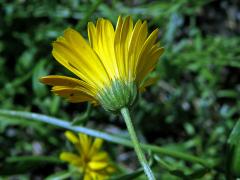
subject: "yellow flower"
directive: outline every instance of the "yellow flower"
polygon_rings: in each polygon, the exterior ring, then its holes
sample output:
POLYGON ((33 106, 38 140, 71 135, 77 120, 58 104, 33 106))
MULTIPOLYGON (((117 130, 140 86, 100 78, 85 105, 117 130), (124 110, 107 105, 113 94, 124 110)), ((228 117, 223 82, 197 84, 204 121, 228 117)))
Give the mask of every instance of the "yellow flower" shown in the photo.
POLYGON ((68 162, 79 169, 80 172, 83 173, 83 179, 86 180, 103 180, 107 179, 109 175, 115 171, 114 167, 110 164, 110 159, 107 152, 99 150, 101 148, 103 141, 104 140, 97 138, 93 141, 93 139, 84 134, 79 133, 79 137, 75 136, 72 132, 68 131, 64 134, 70 142, 74 144, 78 152, 78 154, 74 154, 70 152, 62 152, 60 155, 60 159, 68 162))
POLYGON ((119 16, 115 30, 110 21, 102 18, 98 19, 95 26, 91 21, 88 25, 88 33, 89 43, 76 31, 70 28, 65 31, 63 36, 58 38, 53 44, 53 49, 52 53, 56 60, 80 78, 79 79, 56 75, 52 75, 41 78, 41 82, 53 86, 52 91, 58 95, 65 97, 71 102, 75 103, 88 101, 94 104, 101 104, 107 110, 115 112, 124 107, 129 107, 133 105, 139 92, 145 89, 145 87, 151 84, 152 80, 145 81, 146 77, 155 67, 158 60, 164 49, 156 42, 159 30, 155 29, 152 33, 148 34, 147 22, 138 20, 134 26, 132 17, 123 18, 119 16))

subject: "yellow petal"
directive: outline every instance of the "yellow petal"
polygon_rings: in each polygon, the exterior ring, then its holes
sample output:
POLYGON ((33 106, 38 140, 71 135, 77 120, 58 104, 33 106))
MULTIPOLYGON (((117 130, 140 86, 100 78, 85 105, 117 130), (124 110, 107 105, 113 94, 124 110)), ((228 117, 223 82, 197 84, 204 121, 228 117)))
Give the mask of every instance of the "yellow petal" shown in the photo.
POLYGON ((76 135, 70 131, 66 131, 65 134, 66 138, 71 142, 74 144, 78 143, 79 141, 80 140, 76 137, 78 136, 74 136, 76 135))
POLYGON ((80 157, 72 153, 68 152, 63 152, 60 154, 60 158, 61 160, 69 162, 69 163, 74 165, 79 166, 82 164, 81 159, 80 157))
POLYGON ((106 71, 102 65, 101 61, 99 59, 92 49, 86 41, 81 35, 81 34, 74 30, 70 28, 69 28, 64 32, 64 36, 66 39, 71 45, 71 46, 77 54, 79 59, 81 59, 81 64, 79 65, 83 67, 86 63, 86 69, 89 70, 91 69, 92 73, 95 77, 95 80, 101 80, 104 82, 108 81, 109 80, 106 71), (95 76, 98 75, 97 77, 95 76))
POLYGON ((132 70, 130 69, 129 62, 129 48, 130 40, 132 35, 133 27, 133 22, 131 17, 129 15, 127 18, 126 16, 122 29, 121 40, 123 51, 122 50, 123 56, 123 60, 125 65, 125 69, 126 75, 127 80, 132 80, 132 70))
POLYGON ((53 43, 53 54, 56 59, 61 63, 65 63, 67 68, 70 66, 72 68, 79 73, 75 74, 77 75, 82 79, 90 84, 94 84, 98 86, 98 87, 102 87, 104 83, 108 82, 108 77, 104 68, 101 63, 99 59, 91 48, 81 35, 77 32, 70 28, 65 31, 64 36, 64 37, 59 39, 53 43))
POLYGON ((96 101, 95 98, 91 96, 91 92, 82 87, 73 88, 69 87, 59 86, 54 86, 51 91, 58 95, 63 97, 67 99, 69 101, 73 103, 75 103, 87 101, 93 102, 96 101))
POLYGON ((134 28, 130 42, 129 49, 129 56, 130 66, 130 70, 132 70, 132 75, 134 80, 136 77, 136 68, 138 61, 139 56, 145 41, 147 37, 148 32, 147 28, 147 24, 146 21, 142 23, 141 22, 140 20, 139 20, 134 27, 134 28))
POLYGON ((150 53, 146 53, 145 57, 143 57, 141 61, 146 61, 141 63, 146 65, 140 69, 140 68, 139 66, 138 73, 138 77, 137 81, 141 83, 141 82, 146 76, 146 75, 154 69, 159 58, 164 51, 164 48, 155 48, 153 47, 151 51, 148 52, 150 53))
POLYGON ((90 43, 100 59, 106 70, 108 74, 111 79, 114 79, 119 77, 118 73, 118 69, 114 51, 114 40, 115 34, 114 29, 110 21, 100 18, 102 19, 98 19, 96 27, 95 27, 93 23, 89 23, 88 26, 88 34, 90 42, 90 43))
POLYGON ((93 143, 90 150, 89 156, 93 156, 94 154, 98 152, 101 147, 103 143, 103 140, 99 138, 96 138, 93 143))
POLYGON ((103 175, 99 172, 95 171, 90 171, 87 173, 91 178, 91 180, 106 180, 107 178, 108 177, 103 175))
POLYGON ((143 48, 142 46, 141 52, 138 58, 137 62, 136 66, 137 64, 137 73, 142 70, 145 66, 144 65, 149 62, 146 60, 152 60, 149 58, 146 59, 148 53, 152 48, 157 38, 158 34, 158 29, 157 29, 152 32, 144 43, 143 48))
POLYGON ((121 45, 122 46, 120 42, 121 42, 121 33, 123 24, 123 20, 121 16, 119 16, 118 19, 115 32, 114 44, 114 48, 116 59, 117 64, 120 77, 124 77, 125 75, 125 66, 123 60, 122 49, 121 45))
POLYGON ((91 168, 93 170, 101 170, 107 167, 108 166, 108 162, 103 162, 105 161, 102 162, 92 161, 88 163, 89 168, 91 168))
POLYGON ((95 84, 92 82, 91 81, 84 73, 84 72, 81 71, 81 68, 80 70, 72 65, 68 60, 71 59, 71 56, 70 57, 70 58, 69 58, 67 54, 62 51, 61 48, 56 48, 57 47, 59 46, 56 46, 56 42, 54 42, 53 45, 54 46, 56 47, 54 48, 53 47, 52 53, 56 60, 65 67, 73 73, 75 74, 82 79, 90 84, 94 86, 95 84))
POLYGON ((128 51, 129 43, 131 38, 133 27, 133 22, 131 18, 131 17, 127 16, 123 22, 120 16, 117 24, 115 38, 114 42, 116 57, 119 69, 119 73, 121 77, 121 79, 125 80, 129 80, 129 73, 132 71, 129 71, 129 62, 128 55, 129 57, 128 51))
POLYGON ((107 152, 103 152, 105 151, 97 153, 96 153, 92 156, 91 160, 94 161, 107 161, 109 158, 107 152))
POLYGON ((75 87, 83 87, 90 91, 91 93, 92 94, 90 95, 95 96, 97 92, 97 90, 89 84, 81 80, 78 80, 78 79, 65 76, 57 75, 47 75, 49 76, 41 77, 40 80, 41 82, 48 85, 54 86, 58 86, 75 87))
POLYGON ((65 76, 57 75, 47 75, 49 76, 41 77, 40 80, 41 82, 47 84, 47 85, 56 86, 68 86, 73 87, 81 85, 82 81, 81 81, 77 79, 65 76))
POLYGON ((155 65, 157 60, 163 51, 163 48, 158 48, 158 45, 156 44, 154 45, 158 35, 158 29, 155 29, 150 35, 145 42, 137 61, 137 68, 136 70, 137 74, 137 78, 136 80, 138 83, 142 81, 146 75, 146 73, 141 73, 144 72, 149 72, 149 68, 150 69, 152 70, 155 65), (147 64, 151 64, 151 68, 149 65, 147 64))
POLYGON ((92 23, 94 22, 89 22, 88 25, 88 36, 89 42, 91 47, 97 47, 97 41, 98 43, 97 37, 98 39, 97 35, 96 28, 94 24, 92 23))
POLYGON ((81 153, 85 155, 83 156, 88 156, 88 154, 89 154, 92 141, 92 138, 91 138, 86 135, 87 134, 79 133, 80 144, 82 149, 82 152, 81 153))
POLYGON ((53 43, 53 50, 52 52, 54 57, 61 63, 65 63, 67 64, 65 67, 71 70, 72 69, 74 69, 74 73, 82 79, 87 82, 93 86, 99 85, 102 82, 101 79, 95 79, 92 73, 91 74, 91 69, 86 68, 88 67, 88 66, 82 58, 77 52, 72 49, 71 45, 69 45, 66 41, 62 42, 57 41, 53 43), (96 82, 94 82, 94 80, 99 80, 96 82))
POLYGON ((91 176, 91 174, 87 173, 85 173, 84 176, 83 180, 93 180, 91 176))

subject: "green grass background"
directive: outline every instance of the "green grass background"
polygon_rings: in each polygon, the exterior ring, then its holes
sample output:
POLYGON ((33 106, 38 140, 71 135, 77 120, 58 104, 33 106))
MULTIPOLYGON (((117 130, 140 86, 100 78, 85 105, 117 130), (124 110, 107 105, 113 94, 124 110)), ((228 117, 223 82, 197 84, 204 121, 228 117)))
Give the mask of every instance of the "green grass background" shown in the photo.
MULTIPOLYGON (((211 170, 200 175, 200 180, 225 179, 224 171, 226 165, 225 160, 227 152, 226 142, 234 125, 239 118, 240 105, 240 4, 238 0, 142 0, 123 1, 117 0, 110 1, 92 0, 31 0, 0 0, 0 109, 6 109, 40 113, 72 121, 76 119, 83 119, 88 104, 71 104, 51 93, 48 87, 39 83, 39 77, 50 74, 62 74, 74 76, 54 60, 51 54, 51 42, 61 35, 67 27, 73 27, 87 38, 87 21, 96 22, 97 18, 102 17, 109 19, 115 24, 119 15, 131 15, 135 22, 139 19, 147 20, 149 25, 149 31, 156 28, 160 29, 159 39, 165 48, 165 52, 151 76, 160 78, 156 84, 149 88, 141 97, 138 104, 133 111, 133 119, 141 141, 190 153, 203 158, 217 158, 221 162, 220 171, 211 170)), ((63 136, 64 129, 56 128, 49 125, 27 121, 23 119, 0 117, 0 179, 43 179, 55 173, 63 174, 68 168, 66 164, 59 161, 58 156, 61 151, 71 149, 70 145, 63 136), (20 158, 24 156, 33 157, 28 159, 20 158)), ((113 133, 126 137, 127 133, 124 122, 117 116, 108 114, 101 107, 93 108, 85 123, 87 127, 113 133)), ((110 152, 112 158, 126 174, 139 167, 132 149, 106 142, 104 148, 110 152)), ((162 159, 186 174, 190 174, 200 168, 198 165, 161 155, 162 159)), ((157 164, 154 168, 158 179, 185 179, 157 164)), ((144 179, 143 175, 134 179, 144 179)))

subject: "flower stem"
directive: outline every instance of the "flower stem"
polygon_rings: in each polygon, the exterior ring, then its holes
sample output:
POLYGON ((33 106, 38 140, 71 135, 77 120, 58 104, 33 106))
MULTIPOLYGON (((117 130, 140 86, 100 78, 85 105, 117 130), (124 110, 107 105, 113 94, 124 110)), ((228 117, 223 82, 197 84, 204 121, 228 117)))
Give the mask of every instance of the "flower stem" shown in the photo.
POLYGON ((142 151, 137 137, 132 122, 128 108, 122 108, 121 111, 121 113, 124 119, 129 133, 132 141, 133 143, 134 148, 138 158, 143 168, 145 173, 147 176, 149 180, 155 180, 154 174, 153 173, 149 166, 147 161, 142 151))

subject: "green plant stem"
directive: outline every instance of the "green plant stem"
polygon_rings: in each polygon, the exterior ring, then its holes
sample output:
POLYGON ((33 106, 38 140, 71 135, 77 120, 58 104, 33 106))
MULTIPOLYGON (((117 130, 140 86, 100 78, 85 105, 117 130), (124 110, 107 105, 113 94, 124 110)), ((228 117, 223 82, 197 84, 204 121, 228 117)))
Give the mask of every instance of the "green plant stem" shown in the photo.
MULTIPOLYGON (((91 136, 101 138, 107 141, 114 143, 123 145, 129 147, 133 147, 133 145, 130 140, 114 135, 85 127, 81 126, 73 126, 70 122, 60 119, 40 114, 29 112, 18 111, 8 110, 1 110, 0 108, 0 121, 6 121, 9 117, 11 122, 11 118, 14 118, 20 121, 26 120, 40 122, 49 124, 58 127, 70 130, 77 132, 84 133, 91 136)), ((218 164, 219 163, 214 160, 209 158, 202 158, 189 154, 185 152, 176 151, 169 148, 161 147, 155 145, 145 144, 140 144, 142 148, 146 151, 149 150, 153 152, 172 157, 184 160, 192 163, 196 163, 200 164, 205 167, 210 168, 212 168, 218 164)))
POLYGON ((143 168, 145 173, 147 176, 149 180, 155 180, 155 179, 154 175, 142 151, 137 137, 132 122, 128 108, 122 108, 121 111, 122 116, 125 121, 127 128, 131 138, 135 151, 140 162, 143 168))

